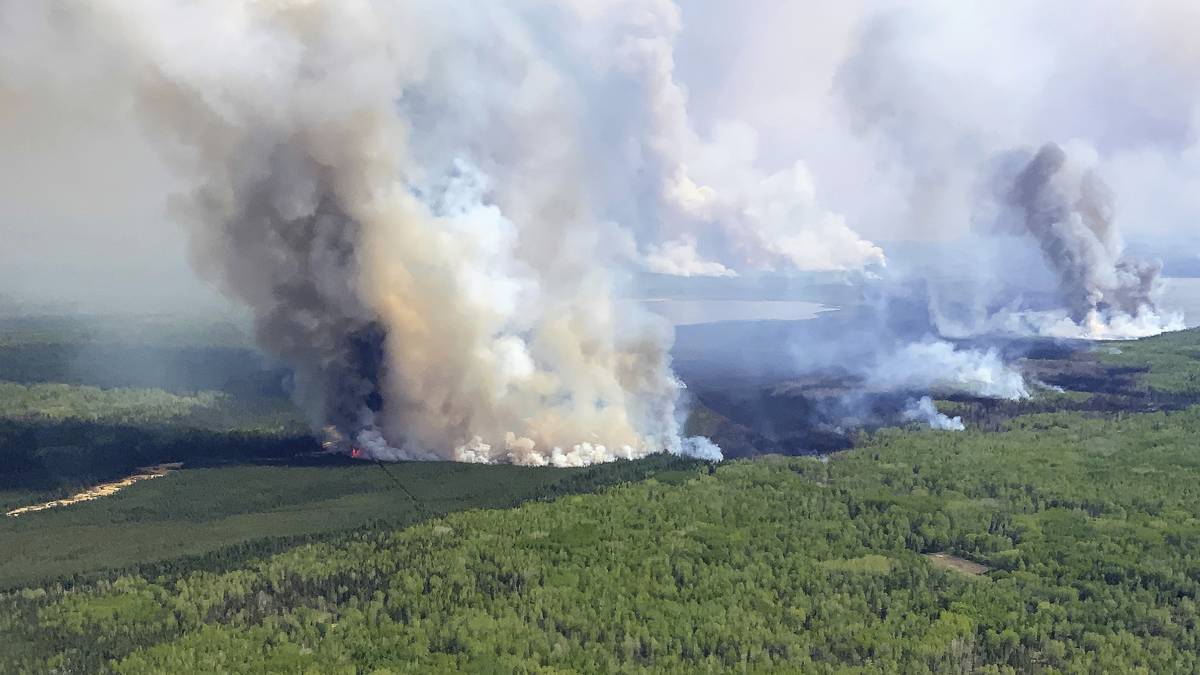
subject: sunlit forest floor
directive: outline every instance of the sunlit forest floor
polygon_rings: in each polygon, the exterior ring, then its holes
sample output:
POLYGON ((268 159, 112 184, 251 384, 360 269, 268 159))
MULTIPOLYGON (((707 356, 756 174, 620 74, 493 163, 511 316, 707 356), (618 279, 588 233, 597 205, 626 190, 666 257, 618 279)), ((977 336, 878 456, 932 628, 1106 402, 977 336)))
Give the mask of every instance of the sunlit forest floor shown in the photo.
MULTIPOLYGON (((180 376, 175 384, 120 379, 119 368, 75 378, 91 357, 76 345, 73 369, 41 377, 60 357, 27 346, 55 342, 27 325, 25 336, 0 343, 20 347, 22 370, 7 369, 0 345, 0 375, 22 373, 0 387, 6 481, 0 503, 6 510, 156 461, 184 461, 183 469, 99 500, 0 521, 0 659, 0 672, 444 672, 788 671, 793 672, 1195 672, 1200 666, 1197 598, 1200 574, 1200 333, 1040 354, 1026 370, 1060 389, 1011 405, 956 398, 938 404, 970 421, 966 433, 883 427, 860 432, 845 452, 793 457, 775 454, 713 466, 661 457, 576 471, 413 463, 387 466, 308 456, 312 443, 263 362, 245 346, 222 346, 238 377, 187 389, 187 359, 155 345, 180 376), (35 353, 46 353, 42 371, 29 365, 35 353)), ((692 423, 739 431, 733 418, 701 405, 692 423)), ((131 343, 114 341, 101 354, 108 364, 131 343)))

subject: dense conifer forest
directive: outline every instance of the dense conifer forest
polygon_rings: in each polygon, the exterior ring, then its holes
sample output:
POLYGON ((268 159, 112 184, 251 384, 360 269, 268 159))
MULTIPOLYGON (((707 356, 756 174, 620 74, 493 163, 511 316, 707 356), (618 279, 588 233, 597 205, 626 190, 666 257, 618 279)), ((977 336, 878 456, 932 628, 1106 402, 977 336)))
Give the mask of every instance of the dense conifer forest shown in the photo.
MULTIPOLYGON (((412 463, 384 466, 316 456, 283 397, 263 395, 260 410, 235 405, 249 395, 214 389, 107 387, 28 381, 1 384, 5 425, 128 425, 143 434, 137 461, 184 460, 184 468, 96 501, 0 521, 0 672, 718 672, 1193 672, 1200 668, 1197 598, 1200 588, 1200 408, 1192 405, 1200 388, 1200 334, 1187 332, 1085 352, 1073 358, 1123 375, 1120 391, 1065 390, 1011 409, 986 410, 980 401, 942 401, 943 407, 979 421, 960 434, 898 427, 864 432, 846 452, 798 457, 774 455, 713 465, 662 457, 571 471, 412 463), (219 451, 205 459, 202 432, 221 437, 256 434, 281 439, 278 453, 219 451)), ((12 489, 0 493, 7 508, 60 493, 124 465, 82 462, 83 469, 60 469, 60 456, 103 454, 103 443, 46 445, 37 434, 27 446, 6 436, 5 451, 42 471, 5 468, 12 489)))

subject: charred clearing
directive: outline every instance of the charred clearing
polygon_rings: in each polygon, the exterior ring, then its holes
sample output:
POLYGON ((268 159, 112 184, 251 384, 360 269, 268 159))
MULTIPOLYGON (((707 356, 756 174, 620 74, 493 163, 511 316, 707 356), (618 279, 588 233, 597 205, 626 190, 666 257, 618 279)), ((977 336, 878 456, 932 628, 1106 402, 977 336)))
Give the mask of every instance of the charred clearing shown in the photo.
MULTIPOLYGON (((884 427, 911 423, 902 417, 906 403, 923 394, 919 391, 873 391, 862 377, 842 370, 794 374, 782 368, 773 374, 760 367, 738 373, 705 368, 703 359, 692 357, 682 368, 702 369, 687 381, 693 401, 694 432, 711 436, 730 458, 772 455, 820 455, 849 449, 863 442, 863 435, 884 427)), ((962 342, 970 347, 994 349, 1019 365, 1022 375, 1037 386, 1031 397, 1015 400, 967 394, 950 390, 931 392, 971 430, 999 432, 1015 417, 1037 413, 1076 412, 1089 416, 1181 410, 1200 401, 1196 394, 1160 391, 1145 384, 1149 366, 1114 365, 1100 359, 1108 348, 1090 341, 990 336, 962 342)), ((754 327, 772 334, 792 329, 781 324, 754 327)))

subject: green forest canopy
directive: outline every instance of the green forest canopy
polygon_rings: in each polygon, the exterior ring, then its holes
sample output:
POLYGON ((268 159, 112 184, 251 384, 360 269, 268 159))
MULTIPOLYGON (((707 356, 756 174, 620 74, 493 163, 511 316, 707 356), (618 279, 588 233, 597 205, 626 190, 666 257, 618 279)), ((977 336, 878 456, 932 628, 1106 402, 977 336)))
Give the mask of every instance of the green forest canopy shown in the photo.
MULTIPOLYGON (((1199 336, 1187 332, 1100 349, 1099 359, 1138 371, 1152 412, 1069 412, 999 415, 994 430, 957 433, 886 429, 865 437, 859 448, 824 459, 777 457, 719 465, 630 463, 601 468, 563 483, 529 484, 525 494, 499 492, 489 504, 472 503, 471 485, 495 480, 481 473, 462 484, 468 498, 365 527, 305 534, 301 545, 260 538, 203 556, 94 574, 66 583, 49 579, 0 595, 0 672, 410 671, 557 672, 783 670, 809 672, 1193 672, 1200 668, 1196 599, 1200 577, 1200 407, 1180 405, 1198 392, 1199 336), (460 508, 558 496, 505 509, 446 513, 460 508)), ((266 412, 225 426, 228 391, 99 392, 32 383, 5 386, 11 438, 72 437, 81 456, 126 450, 128 444, 86 445, 96 432, 135 434, 142 456, 209 447, 231 433, 250 434, 218 455, 232 457, 274 436, 284 457, 297 441, 266 412), (97 420, 50 412, 56 408, 99 411, 97 420), (180 419, 196 426, 179 437, 180 419)), ((127 526, 161 520, 172 479, 187 481, 217 474, 185 471, 58 517, 64 523, 120 513, 127 526)), ((248 501, 224 515, 252 520, 312 505, 248 501)), ((398 499, 382 472, 352 480, 366 498, 398 499)), ((353 499, 314 473, 303 493, 353 499)), ((205 515, 181 504, 173 528, 205 515)), ((246 467, 259 473, 269 502, 271 467, 246 467)), ((422 484, 437 493, 438 475, 422 484)))
POLYGON ((328 672, 390 668, 394 671, 498 668, 503 671, 719 670, 739 666, 827 671, 848 667, 864 672, 1016 672, 1038 668, 1077 672, 1189 672, 1200 666, 1196 598, 1200 583, 1200 462, 1192 442, 1200 430, 1200 409, 1102 419, 1054 413, 1019 419, 1002 433, 881 432, 868 444, 832 459, 794 458, 726 463, 711 474, 705 469, 507 510, 463 512, 403 530, 364 533, 352 541, 310 544, 225 573, 198 572, 169 579, 128 576, 72 590, 53 585, 26 589, 4 598, 0 632, 9 652, 0 670, 50 667, 87 673, 106 664, 117 672, 180 672, 231 669, 328 672), (921 553, 948 552, 993 567, 985 576, 972 576, 934 567, 921 553))

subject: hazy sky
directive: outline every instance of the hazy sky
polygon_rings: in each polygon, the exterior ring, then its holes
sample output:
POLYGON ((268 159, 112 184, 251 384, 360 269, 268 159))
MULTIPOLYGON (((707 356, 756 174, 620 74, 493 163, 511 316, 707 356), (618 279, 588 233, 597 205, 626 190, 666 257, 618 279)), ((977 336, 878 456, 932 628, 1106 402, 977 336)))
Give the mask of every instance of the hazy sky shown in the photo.
POLYGON ((1195 127, 1200 118, 1200 48, 1189 32, 1200 23, 1200 5, 1188 1, 1130 2, 890 3, 886 2, 802 3, 769 0, 730 4, 717 0, 681 0, 684 27, 678 43, 678 76, 689 92, 693 117, 701 126, 729 118, 745 121, 767 138, 768 161, 785 162, 798 155, 813 169, 819 195, 865 236, 882 241, 926 236, 939 238, 967 225, 962 185, 987 153, 1053 141, 1092 155, 1101 175, 1116 191, 1119 224, 1130 240, 1183 239, 1196 246, 1200 208, 1200 154, 1195 127), (961 194, 937 194, 942 187, 961 194))
POLYGON ((198 303, 209 306, 220 302, 220 295, 198 280, 190 267, 184 230, 167 215, 168 196, 179 187, 157 155, 123 114, 99 106, 90 110, 68 110, 74 103, 63 99, 60 109, 17 105, 0 106, 0 278, 0 294, 31 305, 68 303, 81 310, 143 309, 157 311, 176 309, 195 310, 198 303))
MULTIPOLYGON (((1200 49, 1190 33, 1200 22, 1200 6, 1190 2, 1017 2, 986 5, 936 1, 918 3, 680 0, 681 30, 665 33, 674 43, 674 79, 686 93, 688 124, 707 141, 728 121, 755 135, 756 149, 746 159, 764 172, 727 175, 709 171, 710 181, 761 181, 799 161, 812 181, 808 219, 836 216, 867 242, 952 238, 970 230, 981 168, 997 153, 1056 141, 1092 164, 1116 194, 1117 221, 1128 241, 1194 258, 1200 245, 1200 148, 1200 49)), ((25 29, 21 41, 8 40, 0 65, 0 278, 0 295, 30 300, 58 300, 125 305, 215 302, 216 294, 191 273, 183 230, 167 214, 167 199, 177 188, 165 166, 109 90, 103 69, 51 67, 52 55, 68 47, 25 29), (30 98, 23 89, 32 73, 51 81, 50 97, 30 98)), ((650 257, 694 253, 695 238, 676 232, 679 238, 661 245, 641 242, 650 257)), ((839 257, 825 251, 807 258, 792 248, 787 255, 814 269, 826 258, 843 267, 870 254, 839 257)), ((824 231, 846 239, 845 232, 824 226, 804 247, 813 248, 824 231)), ((729 238, 700 236, 703 245, 721 247, 729 238)), ((716 261, 699 263, 699 269, 731 273, 716 261)), ((625 2, 620 11, 635 17, 639 2, 625 2)), ((627 218, 652 220, 650 212, 628 211, 627 218)), ((596 28, 598 45, 609 35, 596 28)))

